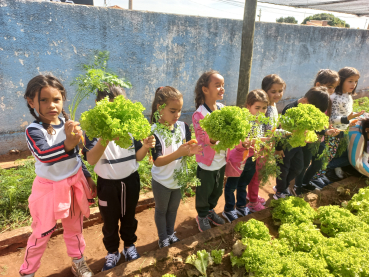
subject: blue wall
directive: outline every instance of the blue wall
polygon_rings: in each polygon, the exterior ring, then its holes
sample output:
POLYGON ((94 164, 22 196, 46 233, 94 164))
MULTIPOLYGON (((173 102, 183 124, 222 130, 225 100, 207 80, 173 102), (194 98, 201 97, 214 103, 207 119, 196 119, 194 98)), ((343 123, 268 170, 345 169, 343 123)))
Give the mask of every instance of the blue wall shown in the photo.
MULTIPOLYGON (((149 115, 155 89, 160 86, 170 85, 179 89, 184 94, 184 116, 188 119, 194 109, 193 92, 196 81, 202 72, 211 69, 219 70, 225 78, 226 86, 225 104, 235 104, 237 90, 242 21, 113 9, 97 7, 72 5, 60 3, 12 0, 1 0, 0 8, 0 154, 5 153, 13 148, 26 149, 23 130, 33 120, 22 97, 28 81, 37 74, 51 72, 60 79, 66 87, 69 100, 73 99, 75 88, 70 86, 73 79, 82 72, 79 66, 90 61, 93 50, 109 50, 111 55, 108 67, 120 75, 131 81, 133 88, 127 92, 129 98, 143 103, 149 115)), ((369 32, 365 30, 356 30, 267 23, 256 23, 251 89, 259 88, 263 77, 268 74, 277 73, 288 83, 284 98, 296 98, 302 96, 310 87, 318 70, 322 68, 338 69, 344 66, 354 66, 363 73, 359 83, 359 88, 369 87, 369 73, 367 64, 369 55, 369 32)), ((93 106, 94 102, 93 96, 79 107, 79 113, 93 106)), ((66 109, 70 101, 65 104, 66 109)))

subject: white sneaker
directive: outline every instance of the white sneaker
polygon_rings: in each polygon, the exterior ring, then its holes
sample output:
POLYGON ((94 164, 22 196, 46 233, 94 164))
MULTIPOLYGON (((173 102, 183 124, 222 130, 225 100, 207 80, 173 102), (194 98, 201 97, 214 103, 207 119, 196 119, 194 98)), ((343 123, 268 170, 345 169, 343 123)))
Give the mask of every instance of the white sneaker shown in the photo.
POLYGON ((338 177, 341 179, 343 179, 344 178, 343 171, 341 167, 337 167, 336 169, 335 167, 335 173, 337 176, 338 177))
POLYGON ((84 256, 83 255, 81 259, 72 259, 72 266, 71 270, 75 277, 89 277, 94 276, 94 274, 90 268, 88 266, 84 258, 84 256))

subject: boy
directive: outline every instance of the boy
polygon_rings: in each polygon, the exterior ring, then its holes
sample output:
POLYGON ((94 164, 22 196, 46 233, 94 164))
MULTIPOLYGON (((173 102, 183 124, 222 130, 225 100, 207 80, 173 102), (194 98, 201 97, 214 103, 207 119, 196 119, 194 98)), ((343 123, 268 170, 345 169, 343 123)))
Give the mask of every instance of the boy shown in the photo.
MULTIPOLYGON (((283 157, 283 164, 279 163, 280 171, 281 169, 280 180, 278 177, 276 181, 276 186, 274 187, 275 193, 273 198, 277 200, 280 198, 284 198, 291 195, 288 187, 291 181, 302 171, 304 164, 304 159, 303 154, 302 147, 293 148, 289 150, 285 149, 284 151, 281 145, 276 145, 276 154, 283 157)), ((285 114, 288 109, 296 107, 300 104, 312 104, 323 112, 324 112, 328 109, 329 97, 328 93, 327 88, 323 87, 312 87, 305 95, 305 96, 289 104, 283 109, 282 114, 285 114)), ((297 188, 293 192, 300 195, 301 188, 297 188)))

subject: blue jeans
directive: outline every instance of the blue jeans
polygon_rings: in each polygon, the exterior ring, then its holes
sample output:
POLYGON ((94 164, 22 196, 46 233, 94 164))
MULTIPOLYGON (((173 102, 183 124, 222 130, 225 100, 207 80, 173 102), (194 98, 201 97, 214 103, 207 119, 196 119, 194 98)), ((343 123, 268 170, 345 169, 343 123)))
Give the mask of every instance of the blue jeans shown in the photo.
POLYGON ((247 195, 246 188, 255 173, 255 169, 256 161, 252 161, 252 157, 249 157, 246 161, 244 169, 240 177, 228 177, 226 182, 224 191, 225 199, 225 204, 224 211, 229 212, 233 210, 235 205, 238 207, 242 207, 246 206, 246 197, 247 195), (235 197, 234 192, 237 188, 237 203, 235 203, 235 197))
POLYGON ((350 165, 350 163, 348 157, 348 152, 346 149, 341 156, 337 157, 337 155, 330 161, 327 167, 330 169, 334 169, 338 167, 342 167, 350 165))

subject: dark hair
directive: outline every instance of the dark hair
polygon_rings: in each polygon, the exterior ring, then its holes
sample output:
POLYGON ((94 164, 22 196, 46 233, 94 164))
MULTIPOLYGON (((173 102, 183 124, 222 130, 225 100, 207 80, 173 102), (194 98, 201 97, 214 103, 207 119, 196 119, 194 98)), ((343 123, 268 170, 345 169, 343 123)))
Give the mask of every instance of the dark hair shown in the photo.
POLYGON ((157 105, 159 104, 160 105, 167 104, 169 99, 170 100, 176 100, 183 99, 183 97, 181 93, 176 89, 170 86, 166 86, 164 87, 160 87, 156 90, 154 99, 152 105, 152 111, 150 119, 151 119, 151 123, 156 123, 156 119, 154 118, 154 114, 157 110, 157 105))
POLYGON ((339 81, 340 79, 339 75, 336 71, 328 69, 321 69, 317 74, 314 82, 314 86, 316 86, 316 83, 319 82, 321 86, 322 85, 332 85, 339 81))
MULTIPOLYGON (((24 95, 24 99, 29 98, 33 100, 37 93, 39 105, 40 103, 40 94, 42 89, 46 87, 52 87, 60 91, 63 101, 66 101, 66 91, 64 87, 59 80, 55 77, 51 75, 38 75, 30 80, 27 85, 27 87, 24 95)), ((27 102, 27 106, 29 110, 32 115, 38 122, 42 122, 42 125, 47 131, 51 135, 55 134, 55 131, 51 124, 45 123, 41 121, 41 119, 36 114, 34 109, 27 102)), ((70 120, 64 109, 62 107, 62 113, 66 121, 70 120)))
POLYGON ((98 90, 97 92, 96 101, 100 101, 101 100, 107 96, 109 96, 109 100, 113 100, 116 96, 122 95, 126 98, 126 94, 124 88, 121 87, 116 85, 108 85, 108 89, 101 91, 103 90, 98 90))
POLYGON ((362 121, 361 125, 362 129, 362 134, 364 137, 364 151, 367 152, 367 140, 368 142, 367 134, 369 134, 365 131, 368 127, 369 129, 369 118, 367 118, 363 120, 362 121))
POLYGON ((254 103, 259 102, 263 102, 269 104, 269 99, 267 94, 264 90, 258 89, 248 92, 245 105, 246 108, 248 104, 249 105, 252 106, 254 103))
POLYGON ((210 70, 202 74, 198 80, 196 84, 195 91, 194 90, 195 96, 195 103, 196 109, 201 105, 205 103, 205 96, 203 92, 202 87, 208 87, 210 82, 210 77, 215 74, 220 74, 219 72, 214 70, 210 70))
POLYGON ((318 86, 320 87, 314 87, 309 90, 305 95, 304 98, 306 98, 309 104, 311 104, 322 111, 323 112, 327 111, 329 103, 329 96, 327 88, 322 86, 318 86))
POLYGON ((261 84, 262 90, 264 90, 266 92, 271 88, 273 84, 279 84, 283 85, 283 89, 286 89, 286 84, 283 79, 279 76, 275 74, 272 74, 265 76, 262 81, 262 86, 261 84))
MULTIPOLYGON (((343 84, 347 78, 348 78, 355 75, 359 76, 360 79, 360 72, 356 69, 352 67, 345 67, 341 69, 338 72, 340 79, 340 84, 336 87, 335 91, 338 95, 342 95, 343 92, 342 91, 343 84)), ((352 92, 349 94, 355 95, 356 86, 352 92)))

